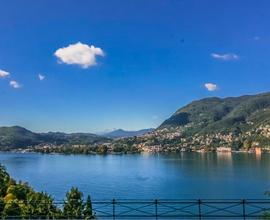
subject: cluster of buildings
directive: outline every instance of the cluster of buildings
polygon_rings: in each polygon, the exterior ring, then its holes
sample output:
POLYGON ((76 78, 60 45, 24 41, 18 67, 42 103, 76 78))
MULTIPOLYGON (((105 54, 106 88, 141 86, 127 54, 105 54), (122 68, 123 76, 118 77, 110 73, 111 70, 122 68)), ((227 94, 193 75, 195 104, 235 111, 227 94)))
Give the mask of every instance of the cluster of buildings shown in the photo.
POLYGON ((166 128, 158 129, 138 137, 120 138, 122 139, 113 140, 106 143, 102 143, 89 145, 81 144, 71 145, 63 144, 65 145, 42 144, 29 148, 28 150, 46 153, 60 152, 83 153, 129 153, 148 152, 153 153, 160 152, 201 152, 199 153, 208 152, 224 152, 228 153, 235 152, 243 152, 260 154, 264 152, 270 152, 270 124, 265 124, 244 133, 238 133, 233 132, 225 133, 215 133, 207 134, 183 135, 186 127, 166 128))
POLYGON ((262 125, 250 131, 243 133, 238 133, 233 132, 225 133, 217 133, 201 135, 202 134, 196 134, 192 136, 183 136, 184 129, 182 127, 174 128, 165 128, 156 130, 141 137, 137 137, 137 142, 133 143, 144 152, 182 152, 186 151, 191 152, 239 152, 254 153, 259 154, 265 152, 270 152, 270 124, 265 124, 267 125, 262 125))

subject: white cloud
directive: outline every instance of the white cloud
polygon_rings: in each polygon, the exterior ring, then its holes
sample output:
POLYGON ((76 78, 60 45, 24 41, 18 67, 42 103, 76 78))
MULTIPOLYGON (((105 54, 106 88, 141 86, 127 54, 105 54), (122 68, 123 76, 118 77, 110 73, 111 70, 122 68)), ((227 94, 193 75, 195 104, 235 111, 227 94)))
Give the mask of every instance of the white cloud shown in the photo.
POLYGON ((238 60, 239 58, 239 56, 237 54, 231 53, 222 54, 212 53, 211 56, 216 59, 227 61, 234 60, 238 60))
POLYGON ((59 59, 57 60, 61 63, 70 64, 75 64, 80 66, 83 68, 88 68, 88 67, 96 65, 96 56, 105 56, 105 54, 102 49, 94 46, 93 45, 89 46, 89 45, 79 42, 75 44, 70 44, 69 46, 61 48, 60 48, 53 54, 59 59))
POLYGON ((8 72, 0 69, 0 78, 4 78, 9 76, 11 74, 8 72))
POLYGON ((9 83, 11 87, 12 87, 16 89, 21 87, 21 86, 17 81, 13 80, 12 79, 9 83))
POLYGON ((209 91, 213 91, 217 90, 218 86, 216 84, 210 83, 205 83, 204 85, 207 90, 209 91))
POLYGON ((40 81, 44 80, 45 78, 45 76, 41 74, 38 74, 38 77, 40 81))

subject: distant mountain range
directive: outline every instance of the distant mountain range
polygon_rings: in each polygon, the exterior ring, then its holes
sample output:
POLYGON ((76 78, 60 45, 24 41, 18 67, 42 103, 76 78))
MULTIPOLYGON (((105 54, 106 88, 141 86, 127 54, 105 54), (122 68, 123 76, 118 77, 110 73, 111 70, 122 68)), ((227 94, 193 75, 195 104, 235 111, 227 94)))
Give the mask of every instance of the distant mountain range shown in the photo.
POLYGON ((52 144, 56 145, 67 144, 91 144, 105 142, 111 140, 108 138, 89 133, 73 133, 69 134, 58 132, 39 133, 35 133, 22 127, 16 126, 11 127, 0 127, 0 150, 3 150, 17 148, 25 148, 29 146, 32 146, 40 144, 52 144))
POLYGON ((0 150, 3 150, 19 148, 25 148, 30 146, 34 146, 40 144, 46 144, 61 145, 65 144, 76 145, 91 145, 111 141, 112 138, 122 138, 126 137, 139 136, 152 131, 155 129, 146 129, 135 131, 126 131, 122 129, 118 129, 107 133, 103 133, 102 135, 98 135, 90 133, 71 133, 69 134, 61 132, 36 133, 19 126, 13 126, 11 127, 0 127, 0 150))
POLYGON ((201 149, 211 151, 218 147, 230 147, 233 149, 251 149, 257 146, 270 149, 270 92, 256 95, 249 95, 237 97, 219 98, 215 97, 202 99, 191 103, 179 109, 170 117, 166 120, 156 129, 152 132, 134 140, 125 141, 135 146, 140 146, 144 149, 149 149, 165 151, 172 151, 201 149))
POLYGON ((153 131, 155 129, 153 128, 148 128, 150 129, 145 129, 134 131, 127 131, 122 129, 118 129, 108 132, 102 134, 103 136, 111 138, 122 138, 127 137, 140 136, 153 131))
POLYGON ((232 146, 239 148, 250 146, 268 146, 270 149, 270 92, 256 95, 249 95, 237 97, 219 98, 215 97, 202 99, 191 103, 179 109, 156 129, 145 129, 137 131, 127 131, 119 129, 100 135, 85 133, 77 133, 69 134, 57 132, 41 133, 35 133, 21 127, 16 126, 12 127, 0 127, 0 149, 4 149, 24 147, 47 143, 56 145, 67 144, 74 145, 79 144, 90 145, 98 143, 110 142, 110 148, 115 148, 121 151, 121 147, 136 149, 151 147, 180 149, 189 147, 194 148, 206 147, 209 148, 220 146, 232 146))

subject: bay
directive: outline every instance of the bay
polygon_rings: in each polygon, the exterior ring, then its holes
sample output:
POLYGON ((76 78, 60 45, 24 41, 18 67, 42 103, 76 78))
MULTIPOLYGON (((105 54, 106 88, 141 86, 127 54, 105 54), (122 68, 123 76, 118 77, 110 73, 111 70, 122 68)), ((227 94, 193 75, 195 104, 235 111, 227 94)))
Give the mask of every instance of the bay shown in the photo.
POLYGON ((119 199, 222 199, 254 199, 267 198, 264 194, 265 191, 270 190, 270 154, 254 155, 256 154, 240 153, 235 154, 225 153, 196 153, 164 154, 110 155, 103 156, 97 155, 68 155, 50 154, 22 153, 0 153, 0 163, 4 165, 13 178, 27 182, 38 191, 45 191, 51 194, 56 200, 60 200, 64 198, 66 192, 73 186, 78 187, 85 195, 90 194, 93 200, 110 199, 114 198, 119 199))

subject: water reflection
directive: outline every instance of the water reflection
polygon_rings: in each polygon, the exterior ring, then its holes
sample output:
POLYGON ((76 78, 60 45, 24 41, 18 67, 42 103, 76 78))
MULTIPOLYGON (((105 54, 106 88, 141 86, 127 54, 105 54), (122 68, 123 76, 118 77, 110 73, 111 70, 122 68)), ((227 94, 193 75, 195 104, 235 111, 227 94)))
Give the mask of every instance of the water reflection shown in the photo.
POLYGON ((264 154, 259 155, 243 153, 187 153, 183 152, 178 154, 158 155, 147 154, 139 155, 118 155, 96 156, 72 155, 68 156, 60 155, 22 154, 0 153, 0 162, 7 166, 9 173, 18 180, 28 181, 35 189, 47 191, 59 199, 63 198, 67 190, 72 186, 77 186, 86 194, 91 194, 94 199, 117 198, 219 198, 265 198, 263 193, 270 188, 270 154, 264 154))

